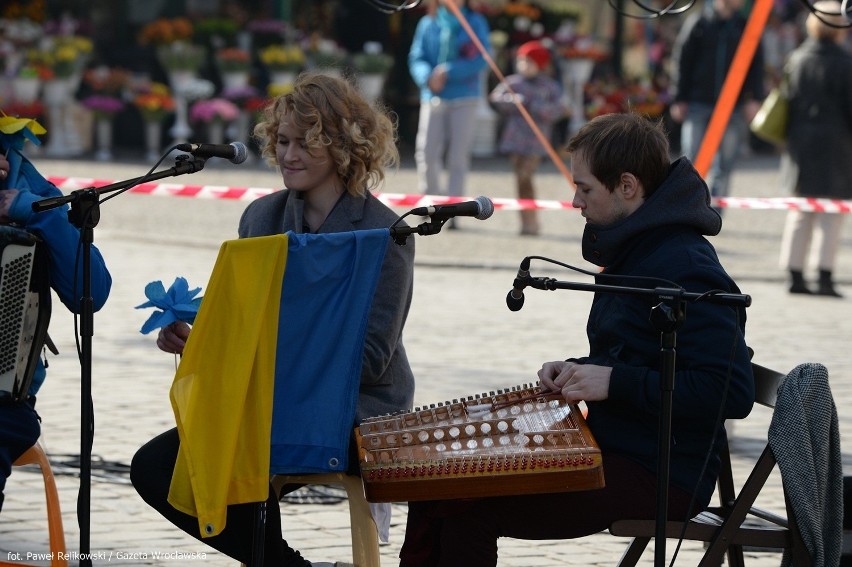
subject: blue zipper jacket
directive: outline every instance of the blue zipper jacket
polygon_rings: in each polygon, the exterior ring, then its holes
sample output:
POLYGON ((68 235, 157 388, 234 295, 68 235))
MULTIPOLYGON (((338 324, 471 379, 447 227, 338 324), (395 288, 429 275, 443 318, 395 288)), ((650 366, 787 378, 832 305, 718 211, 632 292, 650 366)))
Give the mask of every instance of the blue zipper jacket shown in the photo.
MULTIPOLYGON (((450 100, 479 97, 483 95, 480 83, 480 73, 486 68, 486 61, 459 21, 444 7, 440 7, 435 15, 426 15, 418 21, 408 56, 409 73, 420 90, 420 102, 428 102, 435 98, 450 100), (426 84, 432 72, 440 63, 446 66, 448 77, 445 88, 439 93, 433 93, 426 84)), ((460 8, 483 47, 490 52, 489 27, 486 19, 483 15, 468 8, 460 8)))

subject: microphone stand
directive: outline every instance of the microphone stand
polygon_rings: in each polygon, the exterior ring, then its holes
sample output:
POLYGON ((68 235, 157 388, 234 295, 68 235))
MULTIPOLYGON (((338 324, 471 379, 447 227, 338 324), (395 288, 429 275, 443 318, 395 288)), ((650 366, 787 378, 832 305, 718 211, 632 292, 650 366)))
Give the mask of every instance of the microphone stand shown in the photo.
POLYGON ((665 567, 666 532, 670 467, 670 456, 671 426, 675 372, 677 330, 685 319, 685 310, 687 302, 705 301, 722 305, 747 307, 751 305, 751 297, 745 294, 723 293, 704 294, 687 292, 681 289, 660 287, 654 289, 560 281, 550 278, 536 278, 519 274, 514 281, 514 288, 521 289, 528 286, 536 289, 551 290, 562 289, 655 297, 659 302, 651 311, 650 320, 655 329, 661 333, 660 368, 661 377, 660 388, 660 408, 658 437, 657 490, 655 528, 655 567, 665 567))
POLYGON ((91 453, 94 435, 93 406, 91 398, 92 342, 94 331, 94 317, 93 298, 91 294, 91 247, 94 241, 94 228, 99 222, 100 214, 98 197, 102 194, 129 188, 142 183, 167 177, 197 172, 203 168, 205 161, 197 158, 190 160, 186 154, 176 157, 176 164, 173 168, 96 188, 90 187, 76 190, 65 196, 45 198, 32 204, 32 211, 40 212, 70 204, 69 221, 81 231, 83 282, 80 302, 81 368, 81 429, 80 484, 77 507, 78 520, 80 531, 80 566, 92 566, 92 559, 90 548, 91 453))

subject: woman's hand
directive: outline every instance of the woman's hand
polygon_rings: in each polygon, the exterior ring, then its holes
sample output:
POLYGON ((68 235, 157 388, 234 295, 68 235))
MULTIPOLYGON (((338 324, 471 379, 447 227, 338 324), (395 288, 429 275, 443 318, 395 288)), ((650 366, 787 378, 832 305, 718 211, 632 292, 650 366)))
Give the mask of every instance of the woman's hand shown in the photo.
POLYGON ((177 321, 160 329, 157 340, 157 346, 162 350, 169 353, 182 354, 190 332, 191 327, 186 323, 181 321, 177 321))

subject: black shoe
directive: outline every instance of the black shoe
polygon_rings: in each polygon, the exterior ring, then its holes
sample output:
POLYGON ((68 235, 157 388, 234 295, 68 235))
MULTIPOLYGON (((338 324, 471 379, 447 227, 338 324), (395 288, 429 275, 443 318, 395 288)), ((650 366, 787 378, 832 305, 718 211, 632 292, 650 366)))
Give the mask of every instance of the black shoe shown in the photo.
POLYGON ((839 298, 845 297, 840 293, 832 286, 820 286, 817 292, 818 295, 839 298))
POLYGON ((302 557, 298 551, 293 549, 285 542, 283 542, 283 567, 312 567, 312 563, 302 557))
POLYGON ((790 286, 789 291, 792 294, 803 294, 812 295, 814 292, 809 289, 806 285, 802 284, 794 284, 790 286))

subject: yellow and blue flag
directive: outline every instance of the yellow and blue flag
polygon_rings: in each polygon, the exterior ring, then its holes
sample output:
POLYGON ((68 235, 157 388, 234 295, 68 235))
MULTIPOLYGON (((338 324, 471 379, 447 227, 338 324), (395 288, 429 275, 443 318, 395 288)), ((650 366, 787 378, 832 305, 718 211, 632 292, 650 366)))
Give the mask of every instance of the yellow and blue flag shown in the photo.
POLYGON ((289 472, 320 472, 345 470, 359 387, 362 355, 367 319, 389 239, 387 228, 328 234, 288 234, 227 241, 222 246, 170 392, 181 443, 168 500, 177 509, 197 517, 202 537, 217 535, 224 529, 227 505, 263 501, 267 498, 270 474, 289 472))

